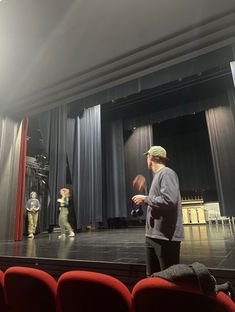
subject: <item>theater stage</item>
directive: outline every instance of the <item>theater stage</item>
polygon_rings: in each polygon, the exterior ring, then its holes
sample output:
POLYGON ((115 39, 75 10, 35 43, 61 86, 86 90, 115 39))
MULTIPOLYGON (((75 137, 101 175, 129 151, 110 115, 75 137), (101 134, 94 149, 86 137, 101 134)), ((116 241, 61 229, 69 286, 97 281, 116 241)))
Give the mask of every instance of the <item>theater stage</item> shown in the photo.
MULTIPOLYGON (((65 271, 77 269, 96 271, 108 274, 118 278, 130 287, 140 279, 145 277, 145 257, 144 234, 144 227, 130 227, 122 229, 101 230, 78 233, 74 238, 67 238, 63 240, 58 239, 59 233, 55 232, 50 234, 46 233, 42 233, 36 236, 34 240, 26 237, 21 241, 17 242, 11 241, 0 241, 0 269, 4 270, 8 267, 14 265, 23 265, 42 269, 48 272, 57 278, 65 271)), ((189 264, 196 261, 203 263, 208 267, 219 283, 229 280, 235 285, 235 225, 209 224, 205 225, 184 225, 185 239, 182 244, 181 253, 181 263, 189 264)))

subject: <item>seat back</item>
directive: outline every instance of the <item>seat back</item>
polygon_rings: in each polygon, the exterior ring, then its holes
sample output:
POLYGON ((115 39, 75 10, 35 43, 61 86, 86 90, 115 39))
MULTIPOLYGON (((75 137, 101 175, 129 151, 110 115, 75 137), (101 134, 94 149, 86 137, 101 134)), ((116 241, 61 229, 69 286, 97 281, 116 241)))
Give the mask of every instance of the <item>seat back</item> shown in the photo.
POLYGON ((56 312, 56 294, 57 284, 53 277, 44 271, 32 268, 24 267, 12 267, 7 269, 5 273, 5 287, 7 298, 8 305, 11 311, 24 312, 36 312, 47 311, 56 312))
POLYGON ((153 278, 147 278, 140 281, 135 285, 132 291, 134 311, 137 312, 151 311, 155 310, 161 312, 179 311, 184 312, 188 311, 193 312, 235 312, 235 303, 225 294, 221 292, 215 293, 211 295, 203 295, 194 285, 174 283, 158 277, 153 278))
POLYGON ((6 299, 4 287, 4 274, 0 269, 0 311, 5 311, 6 307, 6 299))
POLYGON ((64 273, 59 279, 58 282, 57 296, 63 311, 64 312, 82 311, 91 312, 97 311, 108 312, 127 312, 131 311, 131 294, 126 286, 120 281, 108 275, 93 272, 81 271, 72 271, 64 273))

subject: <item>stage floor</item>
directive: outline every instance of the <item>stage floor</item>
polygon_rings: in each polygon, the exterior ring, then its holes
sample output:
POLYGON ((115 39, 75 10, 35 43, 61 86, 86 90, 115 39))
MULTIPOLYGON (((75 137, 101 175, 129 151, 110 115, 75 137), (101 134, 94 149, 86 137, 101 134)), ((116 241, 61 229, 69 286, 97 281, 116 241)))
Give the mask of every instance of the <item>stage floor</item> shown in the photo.
MULTIPOLYGON (((11 241, 0 241, 0 257, 16 257, 44 259, 73 260, 96 262, 107 262, 111 263, 144 265, 145 262, 144 227, 132 228, 92 231, 86 232, 76 234, 75 238, 67 238, 59 241, 58 237, 59 233, 43 233, 36 236, 34 240, 26 237, 21 241, 17 242, 11 241)), ((235 270, 235 225, 214 225, 184 225, 185 239, 182 243, 181 252, 181 263, 189 264, 196 261, 203 263, 209 268, 235 270)))

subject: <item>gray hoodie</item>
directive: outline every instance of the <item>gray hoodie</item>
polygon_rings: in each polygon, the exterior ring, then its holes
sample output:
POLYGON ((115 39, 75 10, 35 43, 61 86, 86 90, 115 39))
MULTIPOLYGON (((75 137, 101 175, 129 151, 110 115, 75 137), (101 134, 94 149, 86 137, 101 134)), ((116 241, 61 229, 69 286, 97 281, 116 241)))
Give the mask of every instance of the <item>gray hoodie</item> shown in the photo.
POLYGON ((149 195, 145 199, 145 203, 149 206, 147 207, 146 224, 146 236, 152 238, 164 240, 182 241, 184 237, 182 219, 181 197, 179 187, 179 183, 177 175, 173 170, 167 167, 164 167, 154 174, 154 177, 149 191, 149 195))

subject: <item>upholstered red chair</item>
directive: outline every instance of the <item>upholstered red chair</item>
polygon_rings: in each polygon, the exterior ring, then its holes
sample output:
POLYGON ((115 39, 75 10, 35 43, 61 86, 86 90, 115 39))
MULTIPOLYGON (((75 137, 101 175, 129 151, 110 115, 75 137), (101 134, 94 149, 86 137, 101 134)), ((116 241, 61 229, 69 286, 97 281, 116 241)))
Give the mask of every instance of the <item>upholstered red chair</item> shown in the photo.
POLYGON ((111 276, 99 273, 83 271, 72 271, 64 273, 59 279, 58 284, 57 295, 63 311, 64 312, 82 311, 91 312, 99 311, 104 312, 127 312, 131 311, 131 294, 126 286, 122 282, 111 276))
POLYGON ((0 269, 0 311, 6 311, 6 300, 4 286, 4 274, 0 269))
POLYGON ((46 311, 55 312, 57 311, 56 302, 56 296, 57 284, 53 277, 44 271, 32 268, 24 267, 11 267, 5 271, 5 282, 4 284, 6 292, 8 305, 11 312, 39 312, 46 311))
POLYGON ((204 295, 192 285, 175 284, 175 283, 168 281, 159 277, 155 277, 151 278, 147 278, 140 281, 135 285, 132 291, 133 303, 133 307, 135 312, 157 311, 162 312, 170 312, 175 311, 186 312, 235 312, 235 303, 223 292, 214 293, 211 295, 204 295))

